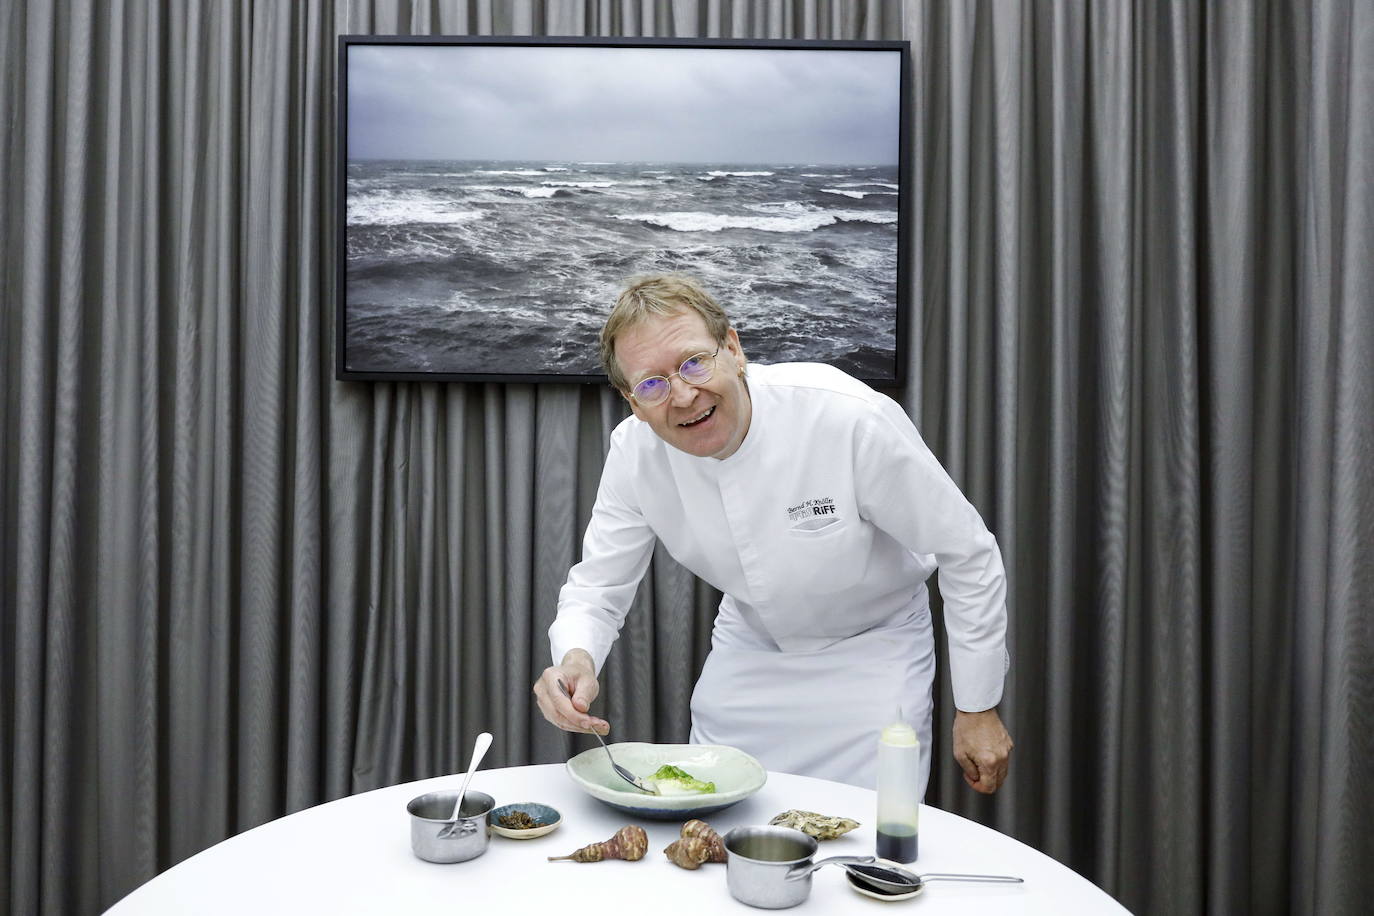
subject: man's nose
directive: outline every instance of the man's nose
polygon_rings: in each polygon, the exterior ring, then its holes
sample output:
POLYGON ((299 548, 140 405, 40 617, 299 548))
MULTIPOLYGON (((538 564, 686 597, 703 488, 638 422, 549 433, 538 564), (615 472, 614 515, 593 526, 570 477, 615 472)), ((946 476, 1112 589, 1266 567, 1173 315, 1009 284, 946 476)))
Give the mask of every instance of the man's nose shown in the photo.
POLYGON ((670 380, 670 398, 674 406, 681 407, 689 406, 695 397, 696 387, 683 380, 679 375, 674 375, 670 380))

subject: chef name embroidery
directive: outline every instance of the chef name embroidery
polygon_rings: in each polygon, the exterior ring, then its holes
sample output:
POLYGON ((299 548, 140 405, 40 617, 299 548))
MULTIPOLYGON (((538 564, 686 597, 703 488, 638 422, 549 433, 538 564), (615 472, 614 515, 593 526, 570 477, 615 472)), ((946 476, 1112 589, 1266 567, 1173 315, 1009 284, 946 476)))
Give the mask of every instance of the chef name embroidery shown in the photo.
POLYGON ((806 500, 795 506, 789 507, 787 511, 789 524, 792 528, 812 529, 825 526, 838 520, 835 502, 833 498, 827 497, 821 497, 806 500))

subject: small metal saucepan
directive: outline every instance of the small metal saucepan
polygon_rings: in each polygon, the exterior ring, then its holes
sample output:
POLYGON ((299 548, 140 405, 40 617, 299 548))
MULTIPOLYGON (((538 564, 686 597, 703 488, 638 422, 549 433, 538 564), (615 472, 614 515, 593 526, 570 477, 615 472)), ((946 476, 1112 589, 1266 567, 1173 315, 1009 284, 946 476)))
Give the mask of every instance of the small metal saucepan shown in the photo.
POLYGON ((871 856, 840 856, 812 861, 818 847, 817 840, 798 830, 776 826, 750 826, 731 829, 723 838, 727 854, 727 885, 731 895, 745 904, 761 908, 778 909, 796 906, 807 899, 811 890, 811 873, 825 865, 872 863, 876 860, 871 856))
POLYGON ((407 807, 410 817, 412 849, 416 856, 427 861, 444 864, 465 861, 481 855, 488 849, 488 814, 496 804, 491 795, 470 790, 464 795, 458 817, 453 820, 453 810, 459 792, 444 789, 411 799, 407 807))

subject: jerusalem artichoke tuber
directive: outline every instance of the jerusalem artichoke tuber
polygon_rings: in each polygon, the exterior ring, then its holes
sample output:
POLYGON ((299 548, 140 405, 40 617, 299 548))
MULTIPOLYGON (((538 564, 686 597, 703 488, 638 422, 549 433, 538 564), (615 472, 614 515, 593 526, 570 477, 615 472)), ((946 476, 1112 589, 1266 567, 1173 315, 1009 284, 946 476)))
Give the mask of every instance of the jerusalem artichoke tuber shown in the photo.
POLYGON ((708 824, 700 820, 693 819, 684 823, 681 829, 681 835, 685 838, 695 837, 703 840, 707 845, 710 851, 710 856, 707 861, 718 863, 726 863, 726 852, 723 840, 717 832, 708 824))
POLYGON ((668 846, 664 851, 670 861, 679 866, 693 871, 706 862, 724 863, 727 859, 723 841, 716 831, 707 824, 699 820, 689 820, 681 829, 681 838, 668 846))
POLYGON ((619 859, 634 861, 643 858, 647 849, 647 835, 643 828, 636 825, 627 825, 619 830, 612 838, 603 842, 590 844, 566 856, 548 857, 548 861, 558 861, 569 860, 582 863, 598 862, 607 859, 619 859))
POLYGON ((710 858, 710 851, 707 844, 701 838, 691 837, 683 837, 671 843, 664 850, 665 855, 674 864, 686 869, 695 870, 710 858))

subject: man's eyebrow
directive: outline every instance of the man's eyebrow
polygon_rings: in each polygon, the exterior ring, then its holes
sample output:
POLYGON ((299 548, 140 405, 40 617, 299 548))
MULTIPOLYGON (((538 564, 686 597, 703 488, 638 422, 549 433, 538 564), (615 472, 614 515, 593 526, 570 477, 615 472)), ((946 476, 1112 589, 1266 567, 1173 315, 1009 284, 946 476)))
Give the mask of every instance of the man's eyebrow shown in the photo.
POLYGON ((712 352, 712 348, 708 346, 704 348, 698 347, 687 348, 681 351, 678 355, 678 366, 674 368, 680 368, 681 364, 691 357, 704 353, 708 354, 712 352))

